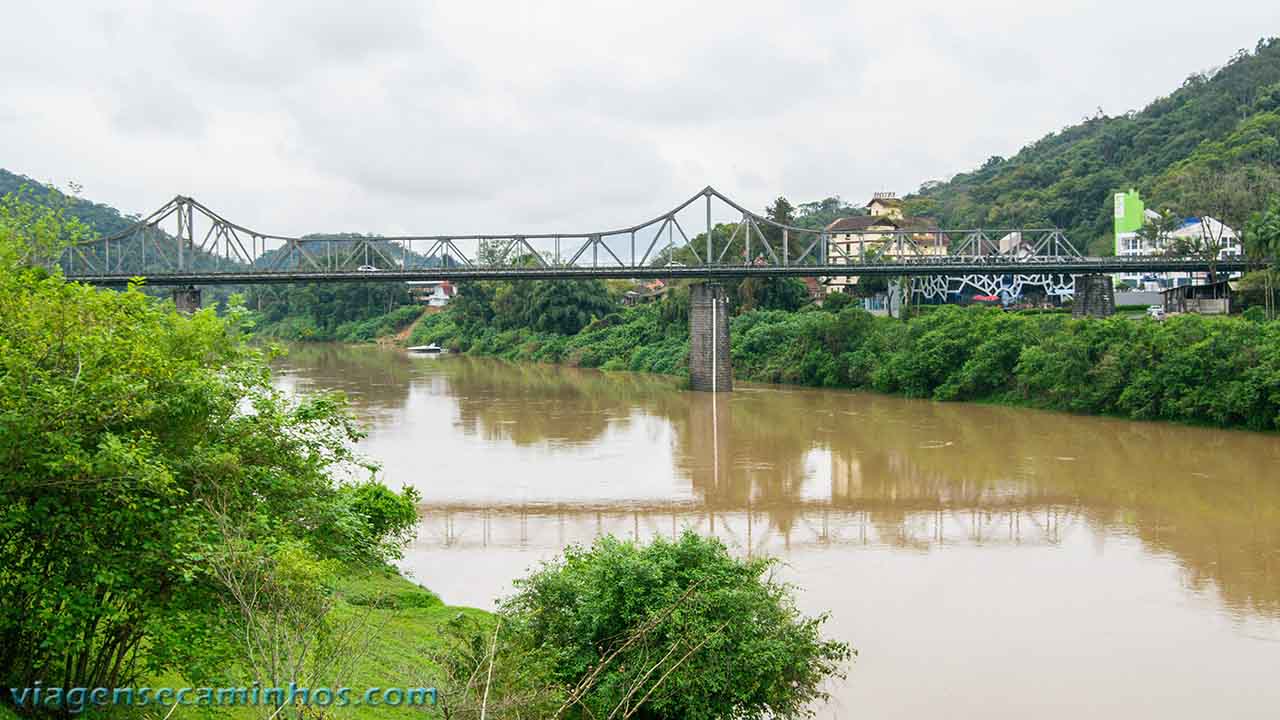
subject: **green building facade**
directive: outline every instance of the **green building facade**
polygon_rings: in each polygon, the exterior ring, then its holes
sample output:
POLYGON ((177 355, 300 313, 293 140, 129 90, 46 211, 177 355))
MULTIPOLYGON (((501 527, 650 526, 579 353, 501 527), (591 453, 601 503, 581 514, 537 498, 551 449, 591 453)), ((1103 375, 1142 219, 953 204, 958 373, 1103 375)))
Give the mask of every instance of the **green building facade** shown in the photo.
POLYGON ((1114 214, 1114 232, 1117 237, 1124 233, 1130 233, 1138 231, 1143 226, 1145 206, 1139 195, 1138 191, 1132 189, 1127 192, 1115 194, 1114 199, 1115 203, 1114 214))

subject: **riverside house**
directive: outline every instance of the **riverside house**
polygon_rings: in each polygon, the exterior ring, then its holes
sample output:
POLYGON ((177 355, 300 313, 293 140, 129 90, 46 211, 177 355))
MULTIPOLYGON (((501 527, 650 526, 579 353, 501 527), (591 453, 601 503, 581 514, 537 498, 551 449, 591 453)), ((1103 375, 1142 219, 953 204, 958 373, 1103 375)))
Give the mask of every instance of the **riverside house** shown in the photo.
MULTIPOLYGON (((892 193, 876 193, 866 205, 869 214, 841 218, 828 225, 825 229, 829 236, 827 250, 827 263, 833 265, 840 265, 930 256, 947 255, 949 240, 940 230, 935 220, 927 217, 915 217, 904 215, 903 202, 892 193)), ((851 292, 858 281, 857 276, 837 276, 824 279, 828 292, 851 292)))

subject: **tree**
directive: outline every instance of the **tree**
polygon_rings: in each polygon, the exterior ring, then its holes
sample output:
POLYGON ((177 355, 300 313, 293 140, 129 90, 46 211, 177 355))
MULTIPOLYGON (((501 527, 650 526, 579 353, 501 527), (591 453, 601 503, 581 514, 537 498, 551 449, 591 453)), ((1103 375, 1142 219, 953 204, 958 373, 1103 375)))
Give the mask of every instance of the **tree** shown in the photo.
POLYGON ((1264 206, 1266 199, 1280 184, 1280 177, 1274 170, 1264 167, 1246 166, 1224 171, 1200 168, 1180 176, 1173 185, 1174 204, 1185 213, 1199 217, 1201 232, 1193 236, 1181 239, 1173 245, 1175 254, 1191 256, 1205 261, 1209 269, 1209 282, 1216 282, 1218 262, 1233 241, 1230 232, 1236 229, 1242 229, 1250 217, 1264 206))
POLYGON ((0 681, 14 687, 119 687, 133 685, 141 676, 179 668, 190 678, 220 669, 193 656, 192 649, 218 645, 222 592, 208 561, 222 547, 214 507, 257 548, 278 548, 290 544, 318 560, 382 562, 394 540, 370 535, 397 530, 365 510, 375 505, 347 497, 330 473, 362 468, 350 447, 361 434, 340 398, 323 396, 292 401, 272 387, 264 355, 244 342, 246 311, 236 306, 222 319, 208 308, 188 318, 134 288, 117 293, 66 283, 57 273, 21 265, 44 238, 72 236, 76 226, 54 216, 34 225, 11 222, 13 218, 41 217, 40 212, 8 204, 0 216, 0 339, 0 539, 0 681))
POLYGON ((795 607, 790 587, 773 579, 771 559, 735 560, 721 542, 688 531, 675 541, 658 539, 644 546, 606 536, 589 548, 573 547, 517 584, 517 594, 501 603, 501 616, 535 653, 545 653, 556 680, 570 689, 569 697, 584 708, 582 717, 621 717, 635 715, 646 719, 793 718, 805 716, 808 705, 826 696, 821 685, 829 677, 840 676, 853 653, 846 644, 821 637, 822 616, 807 619, 795 607))
POLYGON ((820 230, 836 220, 841 218, 866 214, 866 209, 846 202, 838 196, 832 196, 819 201, 800 204, 796 210, 795 217, 795 226, 809 229, 820 230))
MULTIPOLYGON (((711 261, 722 260, 732 263, 741 262, 745 257, 745 253, 747 226, 742 223, 718 223, 712 227, 711 261)), ((705 231, 693 237, 687 244, 668 246, 657 252, 650 264, 654 266, 665 266, 672 263, 687 265, 701 264, 710 261, 705 257, 707 236, 705 231)), ((758 239, 753 237, 752 254, 768 254, 765 250, 759 247, 758 239)))
POLYGON ((92 234, 91 228, 70 213, 70 202, 51 188, 42 202, 33 202, 32 193, 27 187, 0 197, 0 268, 39 267, 52 269, 67 248, 87 240, 92 234))
POLYGON ((1264 264, 1263 276, 1264 284, 1264 305, 1267 319, 1276 319, 1276 275, 1277 259, 1280 255, 1280 202, 1273 198, 1267 211, 1255 214, 1246 227, 1245 234, 1245 249, 1250 258, 1264 264))
POLYGON ((886 276, 880 275, 870 275, 860 277, 858 283, 852 287, 853 294, 857 297, 873 297, 879 294, 888 292, 890 288, 890 281, 886 276))
POLYGON ((855 303, 853 296, 847 293, 841 292, 833 292, 824 296, 822 304, 823 309, 834 313, 838 313, 848 307, 855 303))
MULTIPOLYGON (((766 209, 766 217, 776 223, 790 226, 795 225, 795 207, 784 197, 780 196, 770 205, 766 209)), ((781 258, 784 248, 784 233, 783 229, 767 223, 762 223, 761 228, 776 254, 781 258)), ((791 233, 786 249, 789 260, 795 260, 804 248, 799 246, 800 239, 791 233)))
POLYGON ((754 309, 794 311, 808 305, 810 301, 808 286, 801 280, 790 277, 767 276, 769 277, 749 277, 739 282, 738 293, 740 301, 738 308, 739 312, 748 312, 754 309))
POLYGON ((1176 252, 1171 239, 1171 234, 1182 225, 1182 220, 1169 209, 1165 208, 1158 212, 1156 218, 1146 220, 1136 232, 1136 236, 1142 246, 1158 250, 1163 249, 1167 254, 1176 252))
POLYGON ((522 325, 546 332, 553 332, 565 335, 574 335, 596 318, 603 317, 618 310, 603 282, 598 280, 583 281, 537 281, 533 285, 529 302, 521 315, 522 325))
MULTIPOLYGON (((767 309, 795 310, 809 303, 807 286, 800 279, 770 276, 766 277, 748 277, 736 282, 736 293, 739 299, 737 312, 748 312, 756 308, 767 309)), ((812 235, 789 234, 788 242, 784 242, 784 229, 766 222, 760 222, 759 228, 772 249, 775 256, 770 256, 765 248, 754 245, 752 254, 773 263, 775 257, 780 262, 785 251, 788 261, 796 261, 812 239, 812 235)), ((795 207, 784 197, 780 196, 766 208, 766 218, 780 225, 794 226, 796 222, 795 207)), ((745 240, 738 239, 743 245, 745 254, 745 240)), ((744 226, 741 232, 749 232, 744 226)))

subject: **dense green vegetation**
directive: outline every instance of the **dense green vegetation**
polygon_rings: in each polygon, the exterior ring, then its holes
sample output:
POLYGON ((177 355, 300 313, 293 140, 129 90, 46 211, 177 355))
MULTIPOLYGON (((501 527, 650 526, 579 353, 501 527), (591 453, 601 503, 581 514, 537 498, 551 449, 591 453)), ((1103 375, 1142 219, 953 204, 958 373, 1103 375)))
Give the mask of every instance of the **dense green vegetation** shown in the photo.
POLYGON ((519 326, 504 329, 478 318, 476 306, 470 301, 456 303, 445 311, 425 318, 418 324, 410 338, 411 345, 438 343, 451 350, 510 359, 569 364, 576 366, 676 374, 684 372, 688 348, 687 325, 687 292, 682 299, 673 299, 612 312, 594 321, 573 335, 537 331, 519 326))
POLYGON ((852 654, 846 644, 823 639, 820 630, 826 617, 806 618, 795 608, 789 587, 773 578, 770 559, 734 559, 720 541, 688 531, 672 542, 659 537, 646 547, 605 536, 589 548, 573 547, 517 584, 518 592, 503 603, 499 615, 508 631, 504 639, 545 664, 545 675, 567 690, 563 704, 576 704, 570 717, 594 718, 633 715, 655 719, 705 720, 805 717, 810 702, 826 697, 821 683, 839 673, 852 654))
POLYGON ((1149 199, 1148 206, 1169 206, 1182 215, 1196 214, 1196 208, 1184 207, 1186 196, 1178 187, 1185 177, 1251 166, 1275 168, 1280 165, 1280 39, 1260 40, 1253 52, 1241 51, 1220 69, 1191 75, 1181 88, 1138 111, 1115 116, 1102 113, 1029 144, 1011 158, 992 157, 979 169, 954 176, 949 181, 925 183, 907 202, 910 213, 935 215, 945 227, 1004 226, 1055 226, 1064 228, 1080 250, 1095 254, 1113 253, 1111 194, 1135 186, 1149 199))
POLYGON ((336 477, 366 465, 348 449, 360 432, 338 397, 321 396, 293 402, 271 387, 264 356, 246 344, 242 310, 219 317, 210 309, 188 318, 136 291, 108 292, 71 284, 30 262, 32 247, 51 247, 79 236, 83 227, 63 211, 29 206, 10 198, 0 205, 0 459, 5 478, 0 494, 0 668, 5 687, 116 687, 175 670, 191 683, 333 680, 348 652, 335 577, 379 569, 397 555, 416 519, 414 491, 395 493, 370 479, 340 484, 336 477), (297 651, 287 661, 254 650, 266 643, 297 651), (317 638, 299 645, 303 633, 317 638))
POLYGON ((942 400, 992 400, 1078 412, 1280 430, 1280 324, 1184 315, 1161 322, 1123 318, 1074 320, 1059 314, 1018 314, 983 308, 963 309, 947 305, 905 324, 871 317, 855 309, 838 313, 748 314, 735 321, 734 362, 747 378, 867 389, 942 400))
POLYGON ((1277 264, 1280 260, 1280 198, 1274 198, 1265 211, 1255 213, 1249 220, 1245 234, 1245 251, 1254 260, 1266 262, 1265 268, 1252 274, 1247 284, 1261 290, 1262 302, 1246 310, 1246 313, 1260 311, 1264 317, 1274 320, 1277 316, 1277 264))
MULTIPOLYGON (((349 566, 325 579, 332 598, 330 613, 336 626, 351 625, 363 628, 366 635, 353 644, 351 660, 338 679, 350 688, 403 686, 414 687, 433 687, 438 673, 435 657, 443 654, 448 647, 448 629, 461 621, 486 627, 491 621, 491 614, 480 610, 448 606, 432 593, 389 568, 361 568, 349 566)), ((331 707, 323 711, 327 715, 364 720, 433 717, 422 708, 407 705, 374 707, 353 705, 344 708, 331 707)), ((194 708, 200 715, 238 720, 263 720, 270 713, 256 707, 242 705, 212 710, 194 708)), ((182 687, 191 684, 191 677, 178 668, 145 678, 151 687, 182 687)), ((113 708, 109 716, 124 717, 162 717, 168 708, 156 708, 147 713, 130 712, 128 708, 113 708)), ((316 717, 323 709, 312 706, 301 717, 316 717)), ((5 718, 4 705, 0 704, 0 718, 5 718)), ((276 717, 298 715, 287 711, 276 717)), ((193 712, 190 707, 174 712, 193 712)))
MULTIPOLYGON (((943 400, 993 401, 1070 411, 1271 430, 1280 429, 1280 323, 1236 318, 1180 316, 1161 322, 1117 316, 1108 320, 1073 319, 1061 313, 1011 312, 985 308, 938 307, 907 322, 875 317, 845 302, 795 311, 755 310, 733 318, 731 339, 735 376, 745 380, 863 389, 943 400)), ((687 302, 679 292, 661 302, 621 310, 598 319, 577 334, 565 335, 519 327, 504 330, 476 320, 462 304, 422 321, 414 331, 413 343, 437 342, 456 351, 521 360, 682 375, 687 372, 687 302)))
POLYGON ((408 303, 403 283, 380 283, 374 284, 340 283, 331 285, 311 284, 284 289, 270 288, 280 293, 278 302, 263 305, 264 310, 255 315, 255 333, 262 337, 293 341, 369 342, 400 331, 416 320, 424 312, 421 305, 408 303))

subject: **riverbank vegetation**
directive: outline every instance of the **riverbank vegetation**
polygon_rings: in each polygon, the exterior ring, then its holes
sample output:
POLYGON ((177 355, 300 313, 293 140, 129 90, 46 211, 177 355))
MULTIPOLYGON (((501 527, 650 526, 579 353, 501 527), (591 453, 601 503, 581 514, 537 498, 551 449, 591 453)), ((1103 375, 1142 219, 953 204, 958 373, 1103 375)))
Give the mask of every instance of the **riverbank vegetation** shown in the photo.
POLYGON ((172 671, 193 685, 330 684, 349 670, 352 634, 373 620, 366 614, 350 612, 355 596, 340 587, 344 579, 381 571, 396 557, 417 519, 413 489, 393 492, 371 478, 374 469, 349 449, 361 433, 340 397, 289 398, 272 388, 264 354, 246 344, 245 311, 234 307, 222 318, 209 309, 188 317, 136 290, 112 293, 70 283, 32 262, 31 248, 54 246, 79 232, 79 225, 60 211, 33 208, 11 198, 0 206, 0 457, 6 479, 0 490, 0 670, 4 687, 128 687, 172 671))
POLYGON ((412 302, 404 283, 356 283, 306 284, 253 287, 245 296, 245 306, 255 309, 255 333, 261 337, 287 341, 307 341, 370 342, 403 329, 422 315, 423 307, 412 302))
MULTIPOLYGON (((1006 312, 998 309, 943 306, 907 321, 872 316, 858 307, 828 301, 826 310, 811 305, 797 311, 753 310, 732 318, 731 343, 735 376, 743 380, 871 390, 933 399, 997 402, 1077 412, 1265 430, 1280 430, 1280 323, 1232 317, 1176 316, 1160 322, 1142 318, 1074 319, 1060 313, 1006 312)), ((573 335, 493 324, 493 308, 479 311, 474 297, 418 324, 413 343, 437 342, 455 351, 519 360, 680 375, 688 372, 687 292, 675 291, 661 302, 618 310, 600 316, 573 335)))
POLYGON ((651 718, 655 720, 799 718, 809 716, 812 703, 825 699, 824 682, 842 674, 853 653, 846 643, 823 639, 821 627, 827 617, 807 618, 796 610, 789 586, 772 578, 773 560, 733 558, 719 540, 687 531, 675 540, 656 539, 646 547, 605 536, 589 548, 574 547, 517 583, 517 593, 502 604, 494 628, 457 625, 455 652, 443 660, 450 702, 444 706, 445 717, 484 717, 477 709, 488 703, 493 718, 651 718), (481 679, 492 674, 494 659, 501 659, 499 682, 481 679))

